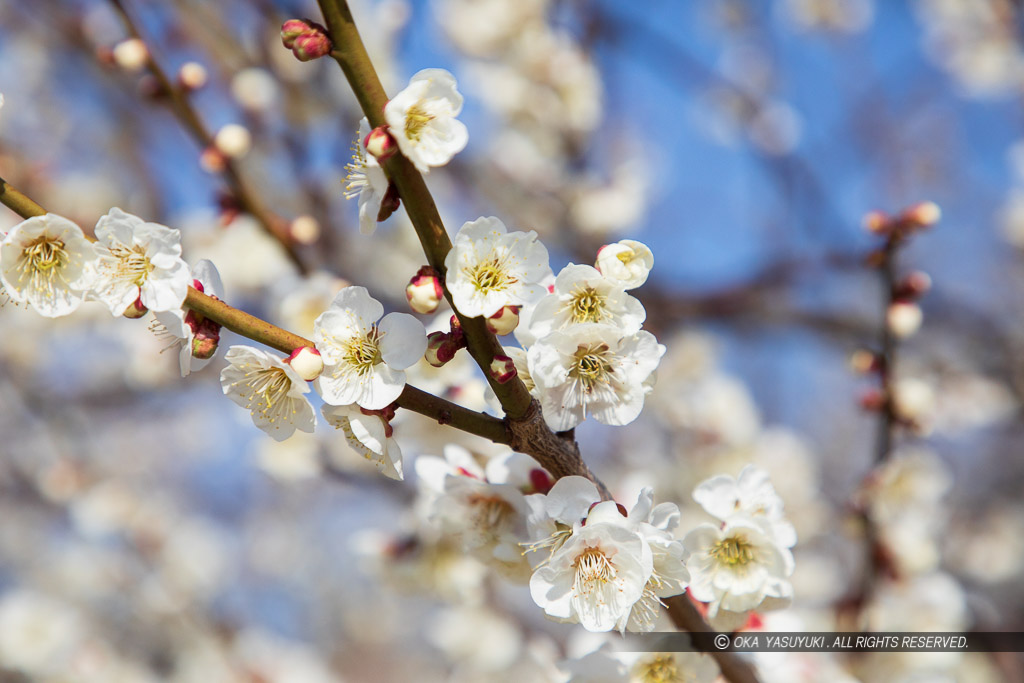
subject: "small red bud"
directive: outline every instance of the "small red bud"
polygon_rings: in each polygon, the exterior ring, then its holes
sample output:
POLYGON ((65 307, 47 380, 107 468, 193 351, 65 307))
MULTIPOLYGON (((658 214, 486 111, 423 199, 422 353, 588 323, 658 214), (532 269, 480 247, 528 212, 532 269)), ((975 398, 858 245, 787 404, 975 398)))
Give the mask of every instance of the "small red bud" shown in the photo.
POLYGON ((517 372, 514 362, 510 357, 498 354, 494 356, 489 368, 490 375, 498 384, 503 384, 509 381, 516 376, 517 372))
POLYGON ((123 317, 130 319, 137 319, 142 317, 148 313, 148 308, 142 303, 141 298, 137 298, 123 313, 123 317))
POLYGON ((411 309, 417 313, 428 314, 436 311, 444 295, 439 276, 436 270, 428 266, 423 266, 410 281, 406 288, 406 296, 411 309))
POLYGON ((519 306, 504 306, 498 312, 486 319, 486 324, 489 331, 499 336, 510 334, 517 326, 519 322, 519 306))
POLYGON ((292 49, 297 38, 310 30, 310 26, 304 21, 297 19, 291 19, 283 23, 281 30, 281 36, 283 44, 287 48, 292 49))
POLYGON ((882 235, 890 232, 892 222, 888 215, 880 211, 871 211, 864 216, 863 221, 864 228, 870 233, 882 235))
POLYGON ((398 147, 397 143, 392 136, 386 126, 381 126, 372 130, 364 139, 363 143, 368 153, 373 156, 382 163, 391 157, 398 151, 398 147))
POLYGON ((554 481, 550 475, 543 469, 535 468, 529 472, 529 479, 533 493, 538 493, 547 494, 554 485, 554 481))
POLYGON ((849 359, 849 365, 852 370, 859 374, 867 374, 873 372, 877 372, 881 366, 880 358, 873 352, 863 349, 858 349, 852 353, 849 359))
POLYGON ((932 284, 931 278, 928 274, 921 271, 913 271, 906 276, 902 281, 897 284, 894 293, 894 298, 906 301, 912 301, 918 299, 930 289, 932 284))
POLYGON ((885 399, 882 393, 876 389, 871 389, 864 393, 860 399, 860 404, 861 408, 868 411, 877 412, 882 410, 885 404, 885 399))
POLYGON ((293 43, 292 48, 293 53, 299 60, 304 62, 313 60, 324 56, 330 53, 332 46, 331 42, 327 35, 318 29, 311 29, 306 32, 296 37, 293 43))
POLYGON ((434 367, 441 367, 451 360, 454 356, 459 347, 451 341, 449 334, 439 331, 428 334, 428 342, 424 357, 427 362, 434 367))
POLYGON ((933 202, 928 201, 915 204, 904 212, 901 217, 901 221, 907 223, 910 227, 920 229, 928 228, 936 224, 941 218, 941 210, 939 206, 933 202))
POLYGON ((315 379, 320 375, 323 370, 324 364, 321 355, 318 350, 313 347, 304 346, 294 350, 285 361, 306 381, 310 381, 315 379))

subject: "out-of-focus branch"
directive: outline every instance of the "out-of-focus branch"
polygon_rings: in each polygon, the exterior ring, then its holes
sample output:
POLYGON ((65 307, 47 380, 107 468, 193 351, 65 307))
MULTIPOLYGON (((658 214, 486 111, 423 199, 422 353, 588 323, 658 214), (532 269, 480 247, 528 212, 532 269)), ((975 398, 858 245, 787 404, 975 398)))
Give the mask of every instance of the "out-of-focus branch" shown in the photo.
MULTIPOLYGON (((684 594, 667 598, 664 602, 669 615, 677 626, 691 633, 715 633, 713 629, 706 623, 688 597, 684 594)), ((734 683, 757 683, 758 679, 752 668, 748 663, 731 652, 723 650, 715 650, 708 653, 718 664, 724 678, 734 683)))
MULTIPOLYGON (((147 65, 159 84, 160 91, 169 98, 169 106, 184 128, 202 149, 214 148, 214 138, 191 103, 186 92, 167 76, 166 72, 154 56, 152 43, 145 40, 138 25, 131 16, 122 0, 109 0, 121 18, 129 34, 133 37, 144 42, 148 49, 147 65)), ((250 187, 244 178, 236 161, 225 155, 223 177, 240 208, 254 217, 264 230, 278 241, 298 270, 305 274, 310 270, 296 250, 296 244, 289 232, 288 225, 280 218, 272 214, 262 203, 257 192, 250 187)))

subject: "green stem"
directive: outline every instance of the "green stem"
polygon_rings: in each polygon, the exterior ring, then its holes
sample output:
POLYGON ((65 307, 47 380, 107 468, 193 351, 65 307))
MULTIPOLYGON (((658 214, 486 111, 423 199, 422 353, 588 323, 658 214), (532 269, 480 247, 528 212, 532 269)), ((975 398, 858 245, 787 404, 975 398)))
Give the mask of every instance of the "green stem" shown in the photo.
MULTIPOLYGON (((334 46, 331 56, 339 64, 372 128, 385 125, 383 110, 388 98, 373 67, 345 0, 318 0, 334 46)), ((404 156, 396 154, 384 164, 385 170, 397 189, 423 248, 430 266, 445 274, 444 261, 452 245, 428 188, 422 176, 404 156)), ((522 381, 517 377, 501 385, 491 377, 489 369, 494 356, 504 353, 500 342, 487 328, 484 318, 467 318, 455 310, 466 336, 468 350, 483 372, 506 414, 513 419, 523 418, 530 407, 532 398, 522 381)), ((446 287, 445 294, 451 304, 452 298, 446 287)))

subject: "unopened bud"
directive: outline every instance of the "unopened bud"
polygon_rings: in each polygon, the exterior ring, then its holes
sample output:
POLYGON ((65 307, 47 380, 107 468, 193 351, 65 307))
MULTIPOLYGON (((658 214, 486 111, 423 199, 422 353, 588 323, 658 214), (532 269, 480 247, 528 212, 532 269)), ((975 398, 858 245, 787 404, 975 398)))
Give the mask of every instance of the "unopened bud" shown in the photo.
POLYGON ((319 223, 314 217, 307 215, 302 215, 294 219, 289 226, 289 232, 292 238, 298 243, 308 245, 316 242, 320 235, 320 227, 319 223))
POLYGON ((923 319, 923 314, 919 306, 914 303, 897 301, 889 306, 886 318, 888 327, 892 334, 899 338, 908 338, 917 332, 921 326, 923 319))
POLYGON ((142 303, 141 298, 137 298, 123 313, 123 317, 130 319, 137 319, 142 317, 148 313, 148 308, 142 303))
POLYGON ((921 228, 927 228, 936 224, 941 218, 941 210, 939 206, 933 202, 928 201, 916 204, 905 211, 902 217, 905 222, 912 224, 916 227, 921 228))
POLYGON ((415 313, 428 314, 436 311, 444 294, 437 271, 429 266, 423 266, 410 281, 406 288, 406 294, 410 307, 415 313))
POLYGON ((496 313, 486 319, 486 324, 489 331, 499 336, 510 334, 518 325, 519 321, 519 306, 506 305, 496 313))
POLYGON ((872 211, 864 215, 863 222, 864 229, 873 234, 885 234, 890 231, 891 223, 889 216, 883 212, 879 211, 872 211))
POLYGON ((400 195, 394 182, 389 181, 387 189, 381 203, 376 220, 381 223, 386 220, 400 207, 401 199, 400 195))
POLYGON ((885 405, 885 398, 882 392, 876 389, 872 389, 864 393, 861 397, 859 402, 862 409, 874 412, 881 411, 885 405))
POLYGON ((332 46, 331 42, 327 35, 318 29, 313 28, 295 38, 292 47, 293 54, 301 61, 306 62, 322 57, 330 53, 332 46))
POLYGON ((429 334, 427 338, 428 342, 424 357, 427 362, 434 367, 441 367, 453 359, 455 354, 459 347, 458 345, 452 342, 449 334, 438 331, 429 334))
POLYGON ((532 490, 531 493, 539 493, 546 494, 550 491, 554 484, 554 480, 547 471, 539 468, 534 468, 529 473, 529 479, 532 490))
POLYGON ((221 173, 226 169, 227 161, 225 155, 220 151, 213 147, 208 147, 201 152, 199 162, 202 169, 208 173, 217 174, 221 173))
POLYGON ((113 60, 118 66, 128 72, 135 73, 144 69, 147 64, 149 57, 148 49, 144 42, 136 37, 119 42, 113 49, 113 60))
POLYGON ((245 156, 251 148, 252 138, 247 128, 238 124, 228 124, 221 128, 214 137, 214 147, 227 157, 236 159, 245 156))
POLYGON ((397 144, 386 126, 381 126, 372 130, 366 137, 363 143, 368 153, 375 157, 378 161, 383 162, 394 155, 398 149, 397 144))
POLYGON ((287 48, 292 49, 297 38, 310 30, 310 26, 304 21, 297 19, 291 19, 283 23, 281 30, 281 36, 283 44, 287 48))
POLYGON ((905 378, 896 383, 893 390, 893 407, 897 416, 905 422, 919 426, 926 422, 935 407, 935 392, 929 384, 917 378, 905 378))
POLYGON ((897 299, 904 300, 911 300, 918 299, 931 288, 932 281, 930 276, 922 271, 914 271, 910 273, 896 286, 894 294, 897 299))
POLYGON ((490 377, 500 384, 504 384, 516 376, 517 372, 514 362, 510 357, 498 354, 494 356, 489 368, 490 377))
POLYGON ((183 64, 178 73, 178 81, 182 88, 191 91, 197 90, 203 87, 206 83, 208 79, 207 71, 203 65, 193 61, 183 64))
POLYGON ((192 341, 192 356, 196 358, 205 360, 213 357, 217 350, 219 342, 219 338, 214 338, 206 336, 202 336, 196 335, 192 341))
POLYGON ((864 349, 858 349, 852 353, 849 359, 849 365, 851 370, 859 374, 865 374, 879 370, 881 365, 879 358, 875 353, 864 349))
POLYGON ((321 355, 318 350, 312 347, 304 346, 294 350, 285 362, 289 363, 294 370, 306 381, 311 381, 317 378, 322 372, 324 365, 321 355))

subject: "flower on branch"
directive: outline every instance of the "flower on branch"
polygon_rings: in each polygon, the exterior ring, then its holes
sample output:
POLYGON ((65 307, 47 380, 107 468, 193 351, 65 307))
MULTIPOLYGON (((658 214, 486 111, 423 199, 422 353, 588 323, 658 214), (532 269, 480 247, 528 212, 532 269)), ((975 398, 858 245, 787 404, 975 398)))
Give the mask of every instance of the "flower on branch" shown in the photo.
POLYGON ((463 98, 456 88, 456 80, 448 71, 441 69, 424 69, 414 75, 408 86, 388 102, 384 109, 384 117, 403 155, 412 162, 421 173, 428 173, 430 168, 444 165, 465 148, 468 141, 468 132, 464 124, 456 118, 462 109, 463 98))
POLYGON ((474 221, 465 223, 459 231, 445 260, 447 272, 446 282, 457 310, 467 317, 492 316, 506 306, 520 306, 532 303, 541 298, 547 291, 542 282, 551 275, 547 249, 538 240, 535 232, 508 232, 504 224, 496 217, 482 217, 474 221))
POLYGON ((641 412, 646 394, 651 390, 653 375, 665 350, 649 332, 641 331, 629 336, 622 336, 618 327, 596 323, 582 323, 550 334, 529 348, 528 357, 529 371, 541 400, 545 421, 552 430, 561 431, 573 428, 591 414, 600 422, 611 425, 623 425, 633 421, 641 412))
MULTIPOLYGON (((219 339, 220 325, 210 320, 188 307, 184 306, 170 311, 154 311, 155 320, 149 327, 158 337, 166 337, 171 339, 168 348, 178 348, 181 375, 184 377, 206 365, 216 352, 219 339)), ((213 263, 205 259, 197 262, 191 273, 193 287, 214 298, 223 298, 224 294, 223 286, 219 273, 213 263)))
POLYGON ((598 252, 595 267, 607 278, 618 281, 624 289, 629 290, 639 287, 645 283, 653 266, 653 254, 649 248, 641 242, 627 239, 613 244, 603 246, 598 252))
POLYGON ((367 152, 364 142, 370 132, 368 120, 364 117, 360 122, 356 141, 353 144, 353 159, 346 167, 348 173, 346 177, 345 192, 346 200, 358 196, 359 220, 360 233, 367 235, 372 234, 375 230, 382 204, 388 191, 388 180, 377 159, 367 152))
POLYGON ((355 451, 374 464, 381 473, 392 479, 404 480, 401 448, 393 437, 393 429, 383 411, 374 411, 363 409, 355 405, 345 405, 333 406, 325 404, 322 408, 322 413, 327 422, 336 428, 342 430, 348 443, 355 451))
POLYGON ((230 364, 222 370, 220 378, 224 394, 234 402, 250 411, 254 424, 276 440, 281 441, 291 436, 296 429, 309 433, 314 431, 316 420, 312 406, 304 395, 310 391, 306 381, 288 364, 274 355, 249 346, 232 346, 224 357, 230 364))
POLYGON ((156 223, 147 222, 118 208, 114 208, 96 224, 97 279, 93 290, 96 297, 110 308, 112 315, 121 316, 137 300, 151 311, 171 311, 180 308, 186 296, 191 279, 188 266, 181 257, 180 232, 156 223))
POLYGON ((426 334, 422 323, 409 314, 391 313, 381 319, 384 307, 369 295, 366 288, 352 286, 341 290, 327 311, 318 317, 314 326, 314 341, 324 360, 325 368, 316 385, 324 401, 332 405, 357 405, 371 410, 382 409, 397 399, 405 385, 405 369, 417 362, 426 349, 426 334))
POLYGON ((67 219, 53 213, 29 218, 14 226, 0 244, 0 281, 11 299, 18 303, 28 303, 41 315, 52 318, 70 314, 80 306, 95 280, 96 252, 78 225, 67 219))
POLYGON ((555 280, 554 291, 540 300, 529 317, 528 330, 517 331, 516 335, 519 342, 529 345, 553 331, 584 323, 604 323, 618 327, 623 336, 632 335, 639 331, 646 317, 646 312, 639 300, 627 294, 621 282, 604 277, 598 270, 590 266, 571 264, 562 269, 555 280))

